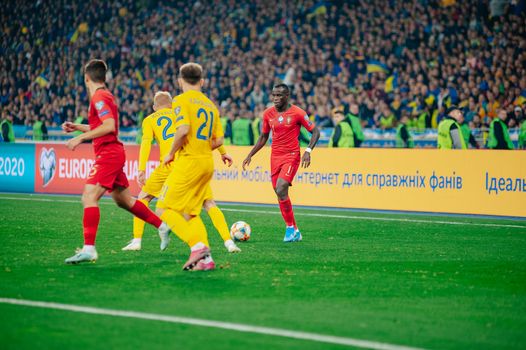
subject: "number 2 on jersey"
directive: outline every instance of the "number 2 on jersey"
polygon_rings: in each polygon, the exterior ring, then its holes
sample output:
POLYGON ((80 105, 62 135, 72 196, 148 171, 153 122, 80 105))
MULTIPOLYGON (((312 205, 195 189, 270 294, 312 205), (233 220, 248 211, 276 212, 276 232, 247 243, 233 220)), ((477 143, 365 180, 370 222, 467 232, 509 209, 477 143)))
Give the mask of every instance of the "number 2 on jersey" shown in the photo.
POLYGON ((173 137, 174 135, 174 133, 168 133, 168 131, 172 124, 172 119, 166 116, 161 116, 161 117, 157 119, 157 125, 160 126, 162 125, 162 121, 166 120, 166 124, 163 129, 162 136, 163 140, 166 140, 173 137))
POLYGON ((197 118, 200 118, 202 114, 204 114, 205 119, 203 123, 200 126, 197 131, 197 138, 203 140, 208 140, 211 136, 214 117, 214 115, 212 111, 210 111, 210 120, 208 133, 204 130, 207 126, 209 116, 206 110, 202 108, 200 108, 197 113, 197 118), (203 136, 203 131, 205 131, 205 133, 203 136))

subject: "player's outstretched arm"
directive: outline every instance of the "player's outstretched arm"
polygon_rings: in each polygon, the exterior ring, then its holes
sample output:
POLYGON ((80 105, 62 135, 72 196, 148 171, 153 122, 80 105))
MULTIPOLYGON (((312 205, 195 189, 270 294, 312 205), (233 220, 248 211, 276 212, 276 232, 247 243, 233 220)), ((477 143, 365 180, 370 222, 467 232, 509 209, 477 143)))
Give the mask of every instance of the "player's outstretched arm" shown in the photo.
POLYGON ((110 133, 115 132, 115 122, 113 118, 109 118, 104 120, 101 125, 92 130, 88 131, 69 140, 66 145, 70 150, 74 150, 78 145, 85 141, 88 141, 93 139, 99 137, 106 135, 110 133))
POLYGON ((249 165, 251 161, 251 157, 257 153, 260 149, 264 147, 267 142, 269 138, 269 133, 261 133, 256 143, 243 162, 242 166, 244 171, 247 165, 249 165))
POLYGON ((76 131, 86 132, 90 131, 90 129, 89 125, 83 124, 76 124, 68 121, 64 123, 61 126, 64 132, 69 133, 76 131))
POLYGON ((186 124, 178 127, 176 133, 175 133, 173 142, 170 151, 165 157, 163 161, 164 164, 167 164, 173 161, 174 158, 176 153, 182 146, 184 142, 185 141, 190 129, 190 125, 186 124))
POLYGON ((315 126, 311 132, 312 134, 311 139, 307 148, 302 157, 302 159, 301 163, 303 168, 305 168, 309 167, 311 161, 311 157, 310 153, 312 150, 316 145, 320 137, 320 133, 319 129, 315 126))

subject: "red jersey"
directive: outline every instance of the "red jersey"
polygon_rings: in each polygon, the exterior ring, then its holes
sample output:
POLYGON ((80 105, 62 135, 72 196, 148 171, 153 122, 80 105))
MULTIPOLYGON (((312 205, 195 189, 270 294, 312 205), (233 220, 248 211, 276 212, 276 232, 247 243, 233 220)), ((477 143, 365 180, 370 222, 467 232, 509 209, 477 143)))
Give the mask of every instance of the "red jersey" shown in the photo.
POLYGON ((113 95, 107 89, 97 89, 91 99, 88 114, 88 122, 91 130, 92 130, 101 125, 103 121, 110 118, 114 118, 115 127, 115 131, 111 133, 93 139, 93 143, 95 154, 98 155, 103 151, 112 153, 124 151, 122 143, 118 139, 118 109, 113 95))
POLYGON ((278 112, 274 106, 265 110, 263 114, 263 120, 262 133, 269 133, 272 129, 272 155, 278 155, 289 154, 296 151, 299 156, 299 139, 300 130, 303 125, 310 133, 314 129, 315 125, 310 120, 306 112, 300 108, 294 105, 291 105, 285 112, 278 112))

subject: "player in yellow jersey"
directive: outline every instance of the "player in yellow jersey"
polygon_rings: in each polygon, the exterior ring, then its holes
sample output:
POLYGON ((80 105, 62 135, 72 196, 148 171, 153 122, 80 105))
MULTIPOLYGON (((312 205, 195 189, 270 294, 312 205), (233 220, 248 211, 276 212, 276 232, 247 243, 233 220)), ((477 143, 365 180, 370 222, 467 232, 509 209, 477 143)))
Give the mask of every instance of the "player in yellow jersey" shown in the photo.
MULTIPOLYGON (((167 92, 157 92, 154 97, 154 103, 153 108, 155 112, 145 118, 142 125, 143 135, 140 150, 138 180, 141 190, 137 198, 147 206, 153 198, 159 197, 160 192, 165 181, 170 173, 173 163, 166 165, 161 162, 146 181, 146 164, 150 154, 152 142, 154 138, 160 149, 160 161, 169 153, 175 131, 175 115, 172 108, 172 100, 171 95, 167 92)), ((212 193, 210 187, 207 192, 203 206, 209 215, 212 222, 220 234, 228 251, 233 253, 241 251, 231 239, 226 221, 223 214, 212 198, 212 193)), ((143 237, 145 222, 139 219, 133 221, 133 240, 121 250, 140 250, 143 237)), ((232 158, 227 154, 223 146, 217 148, 222 156, 223 162, 229 166, 232 164, 232 158)), ((161 251, 167 248, 168 240, 161 243, 161 251)), ((159 209, 158 215, 161 214, 159 209)))
MULTIPOLYGON (((176 118, 176 130, 170 152, 164 159, 164 164, 173 163, 171 172, 163 186, 157 206, 165 210, 161 216, 178 237, 189 245, 191 252, 189 259, 183 266, 183 270, 210 270, 216 268, 211 256, 206 229, 200 217, 200 213, 213 175, 214 165, 211 151, 223 145, 223 132, 220 122, 220 116, 217 107, 201 91, 204 81, 202 67, 195 63, 187 63, 180 67, 178 81, 183 93, 174 98, 172 105, 176 118), (174 159, 178 151, 178 157, 174 159)), ((168 233, 159 232, 163 241, 167 239, 168 233)))

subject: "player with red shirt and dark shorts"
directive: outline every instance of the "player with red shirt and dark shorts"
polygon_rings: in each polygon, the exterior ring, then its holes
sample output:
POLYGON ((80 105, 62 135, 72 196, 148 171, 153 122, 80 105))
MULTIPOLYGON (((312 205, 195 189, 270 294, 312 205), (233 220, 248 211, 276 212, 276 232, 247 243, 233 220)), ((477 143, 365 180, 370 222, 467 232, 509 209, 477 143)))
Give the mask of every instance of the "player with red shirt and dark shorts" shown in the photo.
POLYGON ((301 163, 302 167, 307 168, 310 164, 310 155, 320 136, 319 130, 310 120, 306 112, 300 108, 289 103, 290 89, 286 84, 278 84, 273 88, 272 95, 274 106, 264 110, 262 132, 256 144, 243 162, 243 170, 250 164, 251 158, 268 142, 270 131, 272 131, 271 160, 271 167, 272 185, 278 198, 280 208, 286 227, 284 242, 290 242, 301 241, 302 236, 296 224, 291 202, 288 194, 288 190, 301 163), (300 149, 298 137, 302 126, 306 128, 312 135, 310 142, 300 160, 300 149))
POLYGON ((92 140, 95 154, 95 162, 89 174, 82 196, 82 201, 84 208, 83 224, 84 244, 83 248, 73 256, 64 261, 69 264, 73 264, 97 260, 98 256, 95 246, 95 240, 100 219, 100 211, 97 203, 106 191, 110 192, 117 205, 156 227, 163 234, 169 230, 168 226, 145 205, 131 196, 128 181, 123 169, 126 157, 123 144, 118 140, 118 109, 113 95, 106 89, 105 80, 107 69, 105 62, 101 60, 92 60, 85 66, 85 82, 90 98, 90 102, 88 119, 89 125, 77 124, 69 122, 63 123, 62 128, 66 132, 80 131, 84 133, 67 141, 67 147, 73 151, 80 144, 85 141, 92 140))

